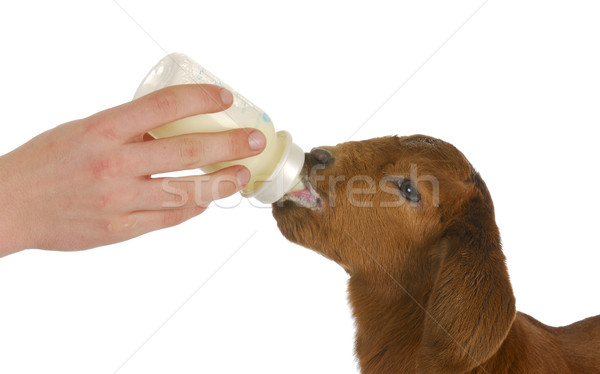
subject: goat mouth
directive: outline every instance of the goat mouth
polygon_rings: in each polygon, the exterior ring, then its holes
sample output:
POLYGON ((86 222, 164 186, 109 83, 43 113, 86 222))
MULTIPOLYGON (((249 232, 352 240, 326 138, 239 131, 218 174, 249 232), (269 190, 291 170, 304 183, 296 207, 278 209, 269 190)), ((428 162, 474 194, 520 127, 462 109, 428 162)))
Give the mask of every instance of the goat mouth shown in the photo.
POLYGON ((301 207, 317 210, 315 209, 320 209, 323 205, 322 199, 308 178, 304 176, 302 182, 305 188, 291 192, 286 193, 278 202, 290 201, 301 207))

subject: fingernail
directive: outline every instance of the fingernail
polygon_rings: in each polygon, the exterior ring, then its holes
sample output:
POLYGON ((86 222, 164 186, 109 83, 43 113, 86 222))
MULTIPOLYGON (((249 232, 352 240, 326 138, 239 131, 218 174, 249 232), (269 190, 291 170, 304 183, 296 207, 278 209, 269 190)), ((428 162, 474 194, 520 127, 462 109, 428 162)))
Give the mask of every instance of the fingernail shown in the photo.
POLYGON ((249 182, 250 178, 250 174, 249 170, 245 167, 241 167, 239 171, 237 173, 237 178, 239 186, 244 186, 249 182))
POLYGON ((221 100, 222 98, 222 103, 226 106, 230 106, 233 102, 233 96, 231 92, 224 88, 221 88, 220 92, 221 100))
POLYGON ((259 130, 254 130, 249 134, 248 139, 249 147, 253 150, 263 149, 266 143, 266 139, 263 133, 259 130))

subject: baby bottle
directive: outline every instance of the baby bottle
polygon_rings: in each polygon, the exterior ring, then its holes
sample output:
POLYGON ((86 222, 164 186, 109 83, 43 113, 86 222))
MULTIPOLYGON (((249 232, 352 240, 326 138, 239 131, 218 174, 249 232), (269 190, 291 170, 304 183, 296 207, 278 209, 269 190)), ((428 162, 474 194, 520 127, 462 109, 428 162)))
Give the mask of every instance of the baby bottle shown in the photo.
POLYGON ((272 203, 280 199, 284 194, 305 188, 301 180, 300 173, 304 163, 304 154, 301 148, 292 142, 292 136, 286 131, 275 132, 273 124, 267 114, 184 54, 174 53, 165 57, 149 72, 136 91, 134 99, 168 86, 184 84, 212 84, 226 88, 233 94, 234 100, 230 108, 221 112, 195 115, 166 124, 149 132, 154 138, 162 138, 196 132, 200 133, 217 132, 237 128, 252 128, 260 130, 266 136, 266 145, 264 151, 258 155, 235 161, 223 162, 200 168, 209 173, 233 165, 244 165, 250 170, 251 179, 241 192, 244 197, 253 197, 263 203, 272 203))

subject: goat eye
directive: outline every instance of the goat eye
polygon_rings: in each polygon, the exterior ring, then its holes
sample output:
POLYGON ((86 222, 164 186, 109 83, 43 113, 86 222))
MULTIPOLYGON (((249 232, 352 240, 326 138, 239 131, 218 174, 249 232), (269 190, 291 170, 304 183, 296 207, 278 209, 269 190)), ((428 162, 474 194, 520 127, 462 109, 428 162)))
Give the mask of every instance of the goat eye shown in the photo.
POLYGON ((398 185, 401 195, 407 200, 414 203, 417 203, 421 201, 421 197, 414 183, 410 180, 399 180, 398 185))

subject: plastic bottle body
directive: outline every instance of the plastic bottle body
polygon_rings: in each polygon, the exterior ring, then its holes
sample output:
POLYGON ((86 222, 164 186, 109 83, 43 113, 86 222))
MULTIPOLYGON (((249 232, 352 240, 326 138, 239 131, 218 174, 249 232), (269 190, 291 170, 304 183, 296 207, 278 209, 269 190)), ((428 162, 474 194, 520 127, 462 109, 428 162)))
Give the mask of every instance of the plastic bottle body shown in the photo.
POLYGON ((156 90, 169 86, 183 84, 214 84, 228 89, 233 94, 234 100, 230 108, 222 112, 196 115, 169 123, 151 131, 150 135, 156 138, 168 137, 197 132, 203 133, 223 131, 236 128, 252 128, 260 130, 266 136, 266 146, 263 152, 256 156, 234 161, 217 163, 201 169, 206 172, 212 172, 233 165, 244 165, 250 170, 251 178, 241 194, 246 197, 254 197, 265 203, 272 203, 291 190, 301 189, 303 185, 299 176, 303 163, 304 155, 301 149, 291 141, 291 135, 285 131, 275 132, 274 126, 267 114, 225 84, 188 57, 182 54, 171 54, 162 59, 148 74, 135 93, 134 98, 140 97, 156 90))

